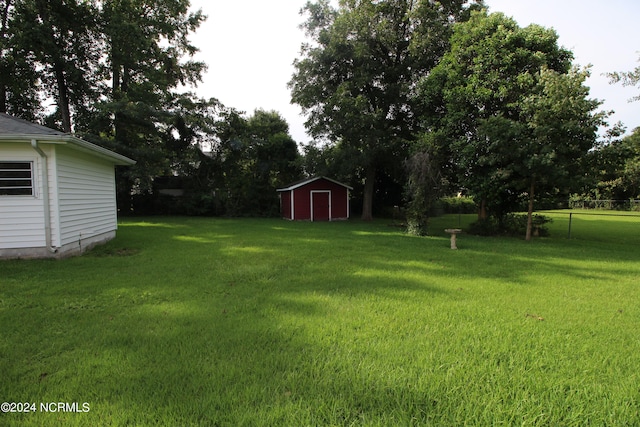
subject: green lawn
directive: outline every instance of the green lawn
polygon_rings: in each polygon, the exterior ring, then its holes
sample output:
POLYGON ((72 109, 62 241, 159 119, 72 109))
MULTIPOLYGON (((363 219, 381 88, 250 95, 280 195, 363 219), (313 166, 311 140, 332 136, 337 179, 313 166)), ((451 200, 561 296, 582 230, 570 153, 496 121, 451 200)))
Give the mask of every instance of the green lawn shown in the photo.
POLYGON ((474 216, 447 216, 433 220, 434 237, 410 237, 387 222, 293 223, 275 219, 154 218, 122 220, 116 240, 81 257, 57 261, 0 261, 0 402, 36 402, 36 413, 0 413, 0 425, 171 426, 435 425, 610 426, 640 425, 640 217, 572 216, 572 240, 567 239, 568 214, 557 213, 551 226, 552 236, 526 243, 523 239, 458 236, 458 251, 451 251, 443 228, 466 226, 474 216), (40 403, 76 403, 79 410, 88 402, 88 412, 42 412, 40 403))

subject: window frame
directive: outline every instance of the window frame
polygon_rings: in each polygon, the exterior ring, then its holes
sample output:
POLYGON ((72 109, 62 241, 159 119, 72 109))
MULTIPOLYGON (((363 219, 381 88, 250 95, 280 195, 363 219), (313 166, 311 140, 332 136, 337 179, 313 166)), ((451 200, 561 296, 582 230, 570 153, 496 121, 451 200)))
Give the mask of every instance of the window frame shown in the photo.
POLYGON ((36 187, 35 166, 34 168, 35 162, 32 160, 28 160, 0 159, 0 197, 37 197, 36 187), (26 177, 19 176, 11 177, 3 177, 3 172, 14 173, 27 172, 28 170, 30 176, 26 177), (2 185, 5 183, 11 181, 29 181, 29 185, 2 185), (11 168, 10 165, 28 165, 28 168, 15 167, 11 168), (11 193, 11 189, 27 190, 23 192, 11 193))

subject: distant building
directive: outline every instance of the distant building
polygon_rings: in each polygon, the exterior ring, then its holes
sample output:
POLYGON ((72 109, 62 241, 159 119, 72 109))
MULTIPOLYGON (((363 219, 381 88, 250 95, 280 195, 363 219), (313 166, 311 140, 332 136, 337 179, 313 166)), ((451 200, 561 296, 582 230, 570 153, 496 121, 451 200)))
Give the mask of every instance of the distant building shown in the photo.
POLYGON ((350 215, 350 208, 349 193, 352 187, 326 177, 315 177, 294 183, 277 190, 280 194, 280 202, 282 218, 290 220, 330 221, 348 219, 350 215))

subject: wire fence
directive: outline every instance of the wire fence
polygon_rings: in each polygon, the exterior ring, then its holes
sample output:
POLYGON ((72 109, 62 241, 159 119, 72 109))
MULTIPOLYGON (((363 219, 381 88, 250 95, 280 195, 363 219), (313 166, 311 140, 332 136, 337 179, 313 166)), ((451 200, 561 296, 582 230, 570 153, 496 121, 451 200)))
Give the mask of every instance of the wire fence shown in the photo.
POLYGON ((571 209, 595 209, 631 211, 640 211, 640 199, 612 200, 590 199, 573 199, 569 200, 568 207, 571 209))
MULTIPOLYGON (((571 239, 576 229, 576 220, 587 218, 594 220, 608 218, 615 218, 619 219, 623 228, 618 227, 616 232, 609 229, 610 237, 617 235, 620 237, 640 237, 640 213, 626 211, 606 211, 580 212, 562 210, 544 211, 538 213, 543 214, 566 215, 568 220, 567 231, 567 238, 571 239)), ((586 225, 580 222, 579 229, 582 236, 587 235, 594 238, 594 233, 599 233, 603 232, 600 228, 593 225, 586 225)))

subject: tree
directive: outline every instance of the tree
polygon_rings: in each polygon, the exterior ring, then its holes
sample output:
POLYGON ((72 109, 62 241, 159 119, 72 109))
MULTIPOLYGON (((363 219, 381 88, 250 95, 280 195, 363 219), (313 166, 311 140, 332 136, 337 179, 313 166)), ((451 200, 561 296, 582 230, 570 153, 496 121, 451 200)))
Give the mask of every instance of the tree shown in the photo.
POLYGON ((640 198, 640 128, 636 128, 632 135, 626 137, 623 142, 628 148, 631 154, 626 160, 622 175, 624 187, 630 197, 640 198))
POLYGON ((301 175, 299 155, 296 144, 289 134, 289 127, 285 120, 275 111, 256 110, 253 115, 247 118, 237 111, 232 109, 225 111, 219 125, 218 142, 214 147, 212 155, 219 168, 215 180, 215 185, 222 198, 222 204, 227 215, 248 215, 271 216, 276 214, 278 209, 278 201, 276 189, 288 183, 299 179, 301 175))
POLYGON ((255 151, 256 167, 256 177, 258 182, 266 184, 268 189, 272 190, 278 187, 299 179, 301 174, 298 160, 300 155, 296 143, 289 134, 289 127, 285 119, 278 112, 257 109, 247 122, 252 146, 255 151))
POLYGON ((97 25, 97 11, 92 2, 80 0, 67 1, 57 0, 22 0, 17 2, 13 24, 15 30, 13 41, 24 50, 29 52, 28 59, 32 62, 31 67, 38 70, 39 77, 38 90, 46 97, 55 100, 56 109, 48 123, 69 133, 73 131, 72 112, 83 114, 88 108, 88 101, 97 98, 93 93, 97 85, 95 70, 101 53, 101 47, 97 25))
POLYGON ((221 128, 219 119, 224 107, 215 99, 201 99, 191 92, 181 92, 183 87, 197 85, 205 69, 205 64, 191 59, 198 49, 189 42, 189 36, 206 19, 200 11, 189 12, 190 0, 0 0, 0 110, 67 131, 136 159, 136 166, 116 170, 119 207, 126 212, 133 208, 133 199, 146 202, 153 199, 154 180, 163 176, 189 177, 184 181, 199 189, 208 188, 204 180, 213 175, 212 159, 202 153, 201 146, 206 140, 214 138, 221 128), (54 100, 55 110, 46 105, 54 100))
POLYGON ((303 27, 313 43, 302 46, 303 58, 295 61, 295 71, 290 82, 293 102, 299 104, 308 115, 307 126, 314 137, 324 137, 348 146, 359 155, 353 158, 354 165, 361 170, 364 187, 362 219, 371 220, 376 175, 387 160, 394 159, 396 164, 406 157, 408 142, 412 140, 416 125, 415 99, 413 95, 416 83, 432 69, 445 51, 453 22, 466 19, 471 8, 478 7, 482 1, 451 0, 436 2, 424 0, 394 0, 381 2, 370 0, 341 0, 339 9, 333 9, 327 0, 320 0, 305 7, 308 18, 303 27))
POLYGON ((624 132, 624 128, 616 128, 611 138, 589 153, 590 166, 595 179, 594 186, 589 189, 595 192, 595 196, 613 200, 634 199, 640 197, 640 128, 636 128, 633 133, 623 138, 618 137, 624 132))
POLYGON ((0 0, 0 113, 8 113, 32 121, 37 120, 42 114, 41 97, 39 91, 39 75, 36 69, 36 64, 29 45, 22 43, 20 26, 16 17, 16 0, 0 0))
POLYGON ((419 87, 419 97, 423 103, 423 126, 426 133, 437 132, 445 145, 440 146, 443 169, 451 172, 447 178, 468 190, 479 202, 479 220, 485 220, 489 212, 500 220, 519 203, 522 186, 514 188, 513 161, 527 157, 523 153, 517 154, 523 137, 523 100, 541 91, 540 78, 549 74, 540 72, 544 69, 562 74, 570 71, 572 53, 558 46, 556 33, 536 25, 521 29, 514 20, 497 13, 489 15, 484 11, 472 14, 471 20, 455 25, 450 49, 419 87), (501 131, 504 137, 494 138, 501 131))
MULTIPOLYGON (((636 128, 631 136, 625 138, 624 143, 625 148, 633 153, 630 159, 625 162, 624 171, 622 175, 623 181, 623 188, 629 193, 633 194, 633 197, 640 197, 640 158, 638 155, 640 152, 640 146, 638 142, 640 140, 639 131, 640 128, 636 128)), ((633 86, 640 85, 640 65, 632 71, 628 72, 618 72, 610 73, 609 76, 612 83, 621 83, 625 86, 633 86)), ((640 94, 631 98, 629 101, 640 101, 640 94)))
MULTIPOLYGON (((635 86, 640 84, 640 65, 632 71, 626 72, 618 72, 608 73, 611 83, 621 83, 625 86, 635 86)), ((640 94, 631 98, 630 101, 640 101, 640 94)))
MULTIPOLYGON (((85 130, 90 131, 101 130, 102 142, 137 160, 137 164, 118 174, 119 205, 126 209, 131 206, 131 193, 150 193, 154 177, 173 173, 171 148, 166 143, 172 141, 177 110, 172 109, 179 97, 182 103, 202 104, 208 101, 196 99, 191 93, 178 93, 177 89, 183 85, 194 85, 199 82, 206 65, 189 59, 198 51, 188 40, 189 34, 197 29, 205 18, 200 11, 189 12, 189 0, 102 0, 100 22, 105 44, 105 60, 100 69, 103 83, 104 100, 99 104, 97 113, 85 130)), ((212 100, 209 106, 214 108, 216 101, 212 100)))
POLYGON ((598 126, 603 125, 604 114, 595 112, 602 102, 588 98, 589 90, 584 83, 589 74, 587 70, 574 69, 565 75, 542 67, 537 78, 537 86, 514 107, 519 111, 516 116, 509 118, 502 115, 497 115, 482 121, 480 125, 480 134, 487 140, 491 147, 491 164, 502 167, 501 173, 506 177, 513 192, 527 193, 528 210, 525 240, 530 240, 532 236, 532 223, 534 204, 537 193, 570 187, 581 161, 596 144, 598 126))
POLYGON ((258 109, 247 120, 247 142, 250 165, 249 174, 249 182, 245 196, 247 200, 251 200, 253 207, 250 211, 254 214, 269 216, 276 214, 278 207, 276 189, 299 179, 301 174, 298 164, 299 154, 296 143, 289 134, 289 127, 285 119, 277 112, 258 109))
POLYGON ((435 157, 437 145, 431 138, 437 138, 435 133, 425 134, 425 139, 415 146, 412 154, 405 162, 405 166, 408 172, 408 177, 405 189, 407 201, 407 223, 408 233, 417 236, 427 235, 427 228, 428 216, 433 204, 440 195, 440 191, 443 183, 442 171, 439 167, 439 163, 435 157))

